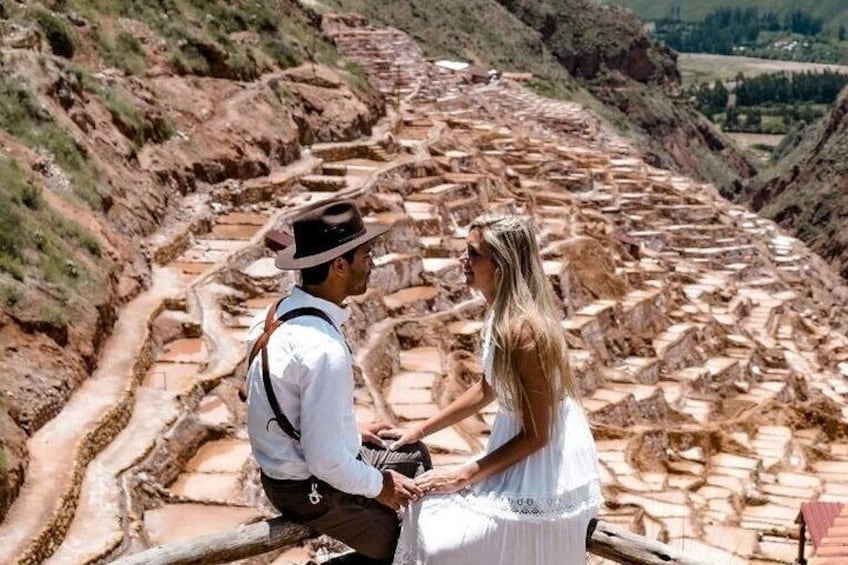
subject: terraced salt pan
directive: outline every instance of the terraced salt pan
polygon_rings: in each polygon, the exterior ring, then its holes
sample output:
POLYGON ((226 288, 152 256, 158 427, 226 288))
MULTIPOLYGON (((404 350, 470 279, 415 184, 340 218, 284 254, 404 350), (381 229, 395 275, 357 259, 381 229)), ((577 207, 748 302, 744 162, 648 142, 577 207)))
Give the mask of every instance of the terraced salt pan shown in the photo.
POLYGON ((254 508, 229 506, 210 504, 184 503, 186 504, 166 504, 161 507, 147 511, 144 515, 144 527, 154 544, 160 544, 186 540, 205 535, 234 529, 240 524, 259 518, 261 514, 254 508))
POLYGON ((175 340, 166 344, 157 359, 161 362, 199 364, 203 363, 207 357, 206 346, 202 338, 187 338, 175 340))
POLYGON ((165 298, 181 291, 182 283, 171 269, 154 269, 152 287, 126 306, 103 350, 98 369, 83 383, 58 416, 46 424, 27 441, 30 458, 26 481, 0 527, 0 562, 13 562, 50 519, 62 494, 70 489, 73 470, 73 462, 78 456, 77 447, 84 434, 94 426, 98 419, 116 404, 129 385, 136 356, 146 333, 148 320, 165 298))
POLYGON ((152 388, 178 393, 195 381, 197 376, 202 370, 200 365, 196 363, 164 362, 157 362, 152 365, 143 379, 142 386, 152 388))
POLYGON ((126 429, 132 431, 119 434, 87 467, 75 516, 60 548, 46 563, 57 565, 72 563, 85 563, 102 557, 121 542, 126 525, 119 518, 126 495, 118 478, 123 471, 142 458, 166 425, 178 417, 180 411, 167 393, 151 389, 139 389, 136 394, 138 401, 126 429))

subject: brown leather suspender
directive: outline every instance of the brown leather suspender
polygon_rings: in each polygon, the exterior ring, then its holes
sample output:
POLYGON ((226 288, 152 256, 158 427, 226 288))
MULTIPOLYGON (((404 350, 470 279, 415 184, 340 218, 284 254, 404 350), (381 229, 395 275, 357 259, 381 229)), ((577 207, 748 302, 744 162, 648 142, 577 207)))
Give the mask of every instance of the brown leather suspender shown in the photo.
POLYGON ((266 430, 273 421, 289 436, 296 441, 300 441, 300 434, 282 412, 272 386, 270 378, 267 345, 270 338, 274 331, 287 321, 302 316, 314 316, 323 319, 342 335, 329 316, 322 310, 312 307, 297 308, 283 314, 280 318, 275 320, 274 316, 281 302, 287 297, 283 297, 270 308, 266 317, 263 334, 257 340, 251 349, 247 366, 250 367, 257 354, 262 354, 262 375, 264 388, 269 404, 274 415, 266 424, 266 430))

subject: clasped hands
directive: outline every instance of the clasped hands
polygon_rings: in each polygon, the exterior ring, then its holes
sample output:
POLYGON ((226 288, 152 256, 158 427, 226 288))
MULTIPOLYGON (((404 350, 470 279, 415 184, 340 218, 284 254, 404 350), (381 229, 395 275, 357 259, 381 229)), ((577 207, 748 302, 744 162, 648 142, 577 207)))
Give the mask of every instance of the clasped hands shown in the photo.
MULTIPOLYGON (((426 494, 444 494, 456 492, 468 485, 476 463, 470 463, 453 470, 441 469, 428 470, 414 479, 408 478, 392 470, 383 471, 383 487, 376 499, 382 503, 396 510, 416 501, 426 494)), ((421 440, 424 434, 419 428, 408 429, 394 428, 384 423, 359 424, 358 430, 364 442, 394 450, 421 440), (385 439, 394 439, 388 445, 385 439)))
MULTIPOLYGON (((468 486, 476 464, 472 463, 453 469, 433 469, 425 472, 414 479, 415 485, 425 494, 446 494, 456 492, 468 486)), ((380 438, 395 440, 386 447, 391 450, 395 450, 403 446, 420 441, 423 437, 423 432, 418 428, 405 429, 401 428, 393 428, 384 425, 377 432, 380 438)))

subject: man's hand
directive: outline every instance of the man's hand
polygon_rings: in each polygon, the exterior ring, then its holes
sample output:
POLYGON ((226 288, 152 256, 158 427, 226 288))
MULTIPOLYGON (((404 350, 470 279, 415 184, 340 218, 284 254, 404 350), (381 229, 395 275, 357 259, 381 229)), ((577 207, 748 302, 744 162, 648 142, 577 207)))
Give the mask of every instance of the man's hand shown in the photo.
POLYGON ((471 483, 471 478, 477 467, 476 463, 466 464, 455 470, 435 469, 426 472, 416 477, 415 482, 425 494, 444 494, 457 492, 471 483))
POLYGON ((394 428, 384 429, 379 432, 380 438, 395 439, 388 447, 391 450, 395 450, 404 445, 408 445, 420 441, 423 437, 423 432, 419 427, 407 429, 401 428, 394 428))
POLYGON ((377 501, 395 510, 398 510, 410 503, 418 500, 422 494, 421 488, 416 485, 414 481, 392 470, 382 470, 383 480, 383 486, 381 491, 376 498, 377 501))
POLYGON ((364 424, 358 424, 358 430, 361 436, 363 443, 367 443, 382 447, 386 447, 386 445, 382 438, 378 435, 381 431, 386 430, 391 428, 390 424, 379 422, 364 424))

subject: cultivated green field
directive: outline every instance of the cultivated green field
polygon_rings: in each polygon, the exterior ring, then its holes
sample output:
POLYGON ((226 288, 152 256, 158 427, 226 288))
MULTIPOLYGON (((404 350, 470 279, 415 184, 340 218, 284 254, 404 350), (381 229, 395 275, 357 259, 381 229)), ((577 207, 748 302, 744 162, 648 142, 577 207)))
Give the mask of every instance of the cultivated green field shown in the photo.
POLYGON ((755 58, 695 53, 680 53, 678 59, 678 67, 681 73, 683 85, 687 86, 703 82, 713 83, 717 79, 727 82, 733 80, 740 71, 748 78, 767 73, 816 71, 829 70, 848 74, 848 66, 842 65, 797 62, 755 58))
POLYGON ((818 18, 824 19, 828 28, 843 24, 848 25, 848 3, 843 0, 599 0, 600 3, 619 5, 630 9, 643 19, 648 20, 660 19, 668 15, 672 7, 679 6, 681 19, 691 21, 699 21, 717 9, 723 7, 758 8, 761 12, 770 11, 785 13, 798 9, 818 18))

